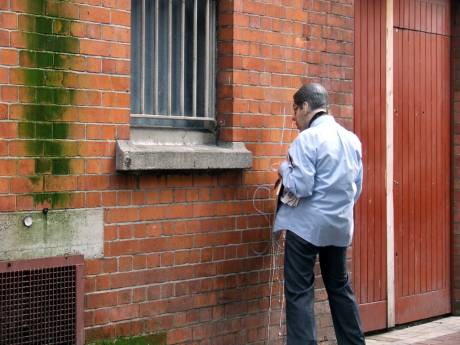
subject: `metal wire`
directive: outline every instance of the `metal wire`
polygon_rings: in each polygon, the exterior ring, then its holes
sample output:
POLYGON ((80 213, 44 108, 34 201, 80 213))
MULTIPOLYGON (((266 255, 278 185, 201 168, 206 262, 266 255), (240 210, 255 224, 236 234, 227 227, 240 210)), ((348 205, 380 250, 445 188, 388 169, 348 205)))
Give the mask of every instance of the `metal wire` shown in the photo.
POLYGON ((0 273, 0 345, 18 345, 39 344, 56 345, 75 344, 76 334, 76 266, 67 266, 42 269, 38 269, 0 273))

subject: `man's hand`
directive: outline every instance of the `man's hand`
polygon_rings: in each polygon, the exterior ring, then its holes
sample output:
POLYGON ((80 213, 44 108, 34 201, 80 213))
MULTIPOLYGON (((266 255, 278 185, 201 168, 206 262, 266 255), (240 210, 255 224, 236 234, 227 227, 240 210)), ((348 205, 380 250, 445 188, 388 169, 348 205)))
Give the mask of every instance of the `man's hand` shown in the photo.
POLYGON ((284 239, 285 235, 284 237, 285 231, 283 230, 279 230, 281 231, 277 231, 272 233, 273 235, 273 239, 275 242, 279 242, 280 239, 284 239))
POLYGON ((283 176, 283 171, 285 171, 290 167, 290 163, 286 160, 284 161, 280 164, 280 165, 278 169, 278 174, 281 179, 283 176))

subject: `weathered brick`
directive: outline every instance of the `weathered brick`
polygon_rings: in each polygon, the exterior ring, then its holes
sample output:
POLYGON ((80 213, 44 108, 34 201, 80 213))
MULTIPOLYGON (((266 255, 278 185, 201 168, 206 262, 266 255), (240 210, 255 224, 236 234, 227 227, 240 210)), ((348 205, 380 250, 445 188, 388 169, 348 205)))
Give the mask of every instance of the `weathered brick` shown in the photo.
MULTIPOLYGON (((66 208, 104 208, 104 259, 87 260, 85 288, 86 294, 85 316, 87 340, 162 331, 168 332, 168 343, 210 344, 209 335, 216 344, 263 343, 266 339, 265 317, 268 306, 267 290, 270 273, 268 257, 254 259, 252 249, 263 250, 261 243, 268 240, 268 223, 253 207, 252 199, 257 186, 270 185, 276 177, 275 166, 284 158, 288 145, 298 133, 291 129, 292 94, 306 76, 330 80, 332 109, 352 122, 353 34, 353 6, 350 1, 290 0, 262 2, 249 0, 219 1, 218 39, 217 118, 220 128, 220 139, 245 142, 254 155, 253 169, 245 172, 139 174, 135 176, 118 174, 115 168, 115 140, 130 138, 130 0, 81 0, 70 2, 45 1, 47 8, 39 8, 38 3, 21 0, 0 1, 0 45, 7 47, 0 52, 0 83, 2 102, 0 106, 0 157, 0 211, 36 209, 29 192, 67 190, 72 197, 66 208), (69 125, 66 135, 57 141, 65 146, 65 157, 69 159, 69 167, 56 176, 50 168, 32 182, 29 177, 37 174, 35 162, 37 157, 58 154, 57 146, 25 136, 18 140, 17 121, 30 121, 30 104, 37 102, 37 86, 72 89, 62 102, 58 121, 69 125), (79 41, 69 51, 28 53, 26 49, 35 30, 31 17, 24 13, 65 18, 52 24, 51 31, 79 41), (38 69, 33 86, 23 69, 38 69), (251 299, 242 303, 242 296, 251 299)), ((257 200, 265 210, 271 202, 269 193, 258 193, 257 200)), ((319 318, 320 332, 329 332, 331 324, 323 320, 324 312, 319 318)), ((280 306, 275 304, 277 317, 280 306)))

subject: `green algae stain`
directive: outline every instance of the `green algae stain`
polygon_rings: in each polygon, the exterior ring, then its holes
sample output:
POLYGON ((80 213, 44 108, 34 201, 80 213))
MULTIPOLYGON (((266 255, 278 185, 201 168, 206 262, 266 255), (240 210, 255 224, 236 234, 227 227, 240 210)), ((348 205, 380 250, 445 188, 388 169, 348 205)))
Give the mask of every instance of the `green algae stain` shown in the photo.
POLYGON ((34 203, 38 205, 40 204, 49 203, 51 206, 53 208, 57 206, 62 206, 60 207, 66 206, 70 200, 70 195, 69 193, 59 192, 55 192, 51 193, 37 193, 31 194, 34 200, 34 203))
POLYGON ((69 127, 67 123, 60 123, 57 122, 53 123, 53 138, 56 139, 63 139, 68 138, 69 132, 69 127))
POLYGON ((18 137, 21 138, 34 138, 35 136, 35 130, 36 126, 35 122, 19 122, 18 125, 18 137))
POLYGON ((57 19, 58 20, 54 20, 53 25, 53 33, 63 35, 69 35, 70 33, 70 21, 57 19))
POLYGON ((47 174, 51 172, 51 160, 49 159, 36 159, 35 162, 35 172, 39 174, 47 174))
POLYGON ((53 159, 52 162, 52 174, 55 175, 66 175, 71 173, 70 168, 70 160, 65 158, 62 158, 58 159, 53 159))
POLYGON ((93 342, 86 345, 167 345, 167 333, 159 333, 159 334, 131 337, 121 337, 114 340, 102 340, 93 342))
MULTIPOLYGON (((76 155, 75 145, 69 143, 70 124, 63 119, 65 112, 73 103, 75 91, 64 87, 65 76, 70 73, 68 67, 79 52, 79 39, 70 35, 71 20, 58 17, 60 5, 67 0, 26 0, 27 13, 20 15, 18 22, 25 48, 19 52, 19 62, 20 66, 17 71, 20 81, 24 84, 27 95, 25 103, 21 104, 22 110, 22 121, 18 123, 18 138, 26 139, 25 144, 27 155, 35 158, 35 175, 28 178, 35 185, 44 180, 42 175, 71 175, 70 160, 69 156, 76 155)), ((66 192, 43 192, 31 193, 35 205, 47 203, 53 207, 58 206, 66 206, 70 200, 70 194, 66 192)))

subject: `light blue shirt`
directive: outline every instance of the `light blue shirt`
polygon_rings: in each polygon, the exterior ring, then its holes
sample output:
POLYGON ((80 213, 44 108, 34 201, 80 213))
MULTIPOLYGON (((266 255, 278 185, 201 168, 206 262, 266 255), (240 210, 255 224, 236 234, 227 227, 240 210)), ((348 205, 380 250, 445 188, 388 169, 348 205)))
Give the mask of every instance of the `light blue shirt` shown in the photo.
POLYGON ((294 194, 300 201, 295 208, 282 203, 277 213, 274 226, 274 231, 289 230, 316 246, 326 246, 330 245, 344 247, 350 245, 353 234, 353 207, 361 192, 363 175, 361 143, 356 135, 341 126, 329 115, 322 115, 315 120, 308 129, 302 131, 289 147, 289 153, 290 161, 284 161, 279 168, 284 188, 294 194))

